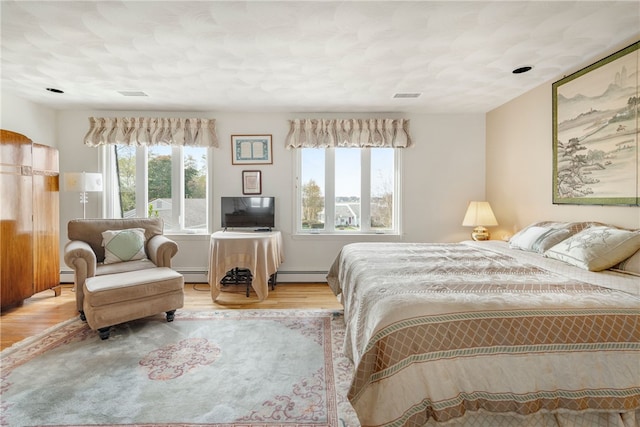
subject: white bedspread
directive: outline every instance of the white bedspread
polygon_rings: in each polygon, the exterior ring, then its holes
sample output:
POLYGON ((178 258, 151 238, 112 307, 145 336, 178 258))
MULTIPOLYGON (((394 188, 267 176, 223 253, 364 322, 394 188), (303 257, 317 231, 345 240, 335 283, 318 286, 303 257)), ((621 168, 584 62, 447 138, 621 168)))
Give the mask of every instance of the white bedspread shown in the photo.
POLYGON ((328 276, 329 283, 336 294, 341 294, 347 327, 345 350, 354 362, 355 372, 349 396, 363 426, 421 426, 436 422, 456 422, 460 425, 475 419, 485 425, 488 414, 499 413, 526 419, 550 416, 556 426, 563 417, 588 419, 600 426, 606 419, 617 425, 636 426, 640 412, 640 280, 636 277, 615 273, 589 273, 534 254, 510 249, 502 242, 465 242, 460 244, 360 243, 346 245, 334 262, 328 276))

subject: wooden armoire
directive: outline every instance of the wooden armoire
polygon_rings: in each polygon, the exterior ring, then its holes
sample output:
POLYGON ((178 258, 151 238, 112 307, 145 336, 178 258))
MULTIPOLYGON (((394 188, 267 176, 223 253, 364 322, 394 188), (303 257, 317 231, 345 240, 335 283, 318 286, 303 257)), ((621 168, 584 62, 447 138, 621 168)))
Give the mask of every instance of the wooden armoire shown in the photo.
POLYGON ((59 270, 59 183, 58 152, 55 148, 35 143, 24 135, 6 130, 0 130, 0 305, 2 309, 21 304, 23 300, 42 290, 52 289, 59 296, 60 275, 59 270))

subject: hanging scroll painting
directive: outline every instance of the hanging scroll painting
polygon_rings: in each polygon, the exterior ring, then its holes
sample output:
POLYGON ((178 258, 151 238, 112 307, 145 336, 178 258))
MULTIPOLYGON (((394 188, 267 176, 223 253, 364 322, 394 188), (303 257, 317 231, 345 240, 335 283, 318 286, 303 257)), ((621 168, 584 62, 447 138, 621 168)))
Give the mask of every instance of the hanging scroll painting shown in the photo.
POLYGON ((553 83, 553 204, 622 205, 640 206, 639 132, 638 123, 640 104, 638 88, 639 41, 632 45, 579 71, 553 83))

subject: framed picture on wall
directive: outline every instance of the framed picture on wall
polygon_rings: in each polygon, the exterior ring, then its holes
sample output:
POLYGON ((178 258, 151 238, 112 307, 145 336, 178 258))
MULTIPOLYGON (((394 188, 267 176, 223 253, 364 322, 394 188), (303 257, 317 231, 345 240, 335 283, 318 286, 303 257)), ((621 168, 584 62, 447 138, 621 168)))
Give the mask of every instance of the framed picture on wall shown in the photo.
POLYGON ((638 84, 639 41, 624 49, 552 84, 553 99, 553 204, 614 205, 640 206, 639 130, 638 121, 640 106, 640 100, 638 84))
POLYGON ((257 170, 246 170, 242 172, 242 190, 244 195, 258 195, 262 193, 261 171, 257 170))
POLYGON ((236 165, 249 164, 272 164, 272 135, 231 135, 232 151, 232 164, 236 165))

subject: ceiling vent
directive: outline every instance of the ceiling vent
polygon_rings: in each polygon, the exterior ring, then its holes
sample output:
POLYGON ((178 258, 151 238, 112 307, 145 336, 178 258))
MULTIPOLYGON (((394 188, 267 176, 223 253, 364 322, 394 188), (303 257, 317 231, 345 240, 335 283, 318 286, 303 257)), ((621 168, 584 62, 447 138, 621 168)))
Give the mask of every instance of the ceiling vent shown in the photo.
POLYGON ((121 95, 129 97, 146 97, 148 96, 145 92, 141 91, 118 91, 121 95))
POLYGON ((407 99, 408 98, 417 98, 421 96, 421 93, 397 93, 393 95, 393 98, 399 98, 397 99, 403 98, 407 99))

